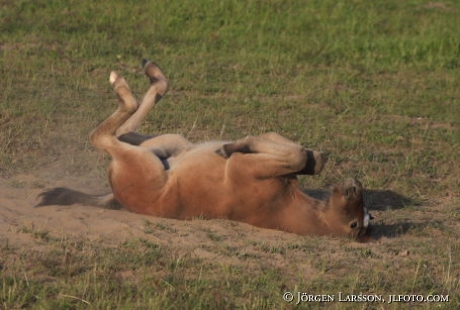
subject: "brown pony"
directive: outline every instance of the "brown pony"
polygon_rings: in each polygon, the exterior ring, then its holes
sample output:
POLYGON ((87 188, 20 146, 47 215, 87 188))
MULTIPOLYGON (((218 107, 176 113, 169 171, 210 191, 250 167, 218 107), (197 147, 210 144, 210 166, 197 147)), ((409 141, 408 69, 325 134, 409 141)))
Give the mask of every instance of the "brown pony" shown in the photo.
POLYGON ((186 220, 201 216, 207 219, 221 218, 244 222, 260 227, 281 230, 303 235, 321 235, 348 236, 360 240, 366 233, 371 217, 363 202, 363 188, 360 182, 351 178, 332 188, 329 198, 322 201, 308 196, 300 189, 297 176, 318 174, 326 161, 322 153, 310 150, 275 133, 269 133, 258 136, 250 136, 234 141, 215 141, 193 144, 180 135, 170 134, 155 136, 145 136, 134 132, 151 109, 168 92, 168 82, 158 66, 152 62, 143 60, 144 71, 150 80, 150 87, 139 106, 125 79, 115 72, 111 72, 110 81, 119 99, 119 105, 116 111, 97 127, 90 135, 92 145, 107 152, 112 158, 109 168, 108 177, 113 193, 106 195, 90 195, 64 188, 55 188, 42 193, 38 206, 51 205, 65 205, 80 203, 102 207, 118 203, 132 212, 160 217, 186 220))

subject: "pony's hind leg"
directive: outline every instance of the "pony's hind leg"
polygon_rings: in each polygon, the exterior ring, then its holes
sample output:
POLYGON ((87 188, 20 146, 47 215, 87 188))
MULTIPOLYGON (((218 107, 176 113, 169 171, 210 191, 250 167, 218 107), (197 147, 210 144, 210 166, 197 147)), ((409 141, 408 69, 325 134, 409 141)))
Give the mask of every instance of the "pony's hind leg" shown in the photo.
POLYGON ((167 93, 169 86, 168 82, 165 76, 157 64, 154 63, 143 58, 142 63, 146 75, 150 81, 150 87, 144 96, 139 107, 135 113, 117 130, 117 136, 120 136, 138 130, 142 122, 150 111, 161 98, 167 93))
POLYGON ((110 81, 118 97, 120 102, 117 110, 92 132, 90 136, 91 143, 97 148, 104 150, 111 156, 112 160, 109 167, 109 180, 115 199, 132 212, 147 214, 154 214, 153 203, 161 194, 161 189, 164 185, 167 179, 165 169, 160 159, 152 153, 149 149, 122 142, 116 137, 116 130, 137 110, 137 103, 132 94, 126 81, 120 76, 113 71, 110 76, 110 81))
POLYGON ((97 127, 97 128, 92 131, 90 135, 90 141, 94 147, 104 150, 110 153, 110 147, 111 147, 120 143, 115 136, 117 129, 128 120, 131 115, 138 109, 138 105, 127 83, 123 77, 119 76, 116 72, 112 71, 109 80, 119 100, 119 104, 117 110, 97 127))

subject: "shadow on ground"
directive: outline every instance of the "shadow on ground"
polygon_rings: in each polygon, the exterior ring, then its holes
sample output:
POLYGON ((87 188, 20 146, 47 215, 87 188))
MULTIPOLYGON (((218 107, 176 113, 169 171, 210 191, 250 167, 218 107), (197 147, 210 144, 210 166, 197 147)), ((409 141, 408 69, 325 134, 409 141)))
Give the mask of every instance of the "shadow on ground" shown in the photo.
POLYGON ((378 240, 383 237, 388 238, 395 238, 404 235, 410 231, 423 231, 425 228, 432 227, 442 226, 444 224, 440 221, 420 222, 402 221, 404 222, 390 224, 386 224, 382 222, 372 225, 369 234, 371 236, 375 239, 378 240))
POLYGON ((368 205, 370 210, 377 210, 382 211, 402 209, 407 206, 414 205, 418 203, 410 198, 402 195, 390 190, 366 190, 364 194, 366 202, 368 205))
MULTIPOLYGON (((364 200, 370 211, 375 210, 382 211, 403 209, 405 207, 411 205, 415 205, 416 203, 413 199, 409 198, 390 190, 364 190, 364 200)), ((326 199, 329 195, 329 191, 321 189, 308 189, 303 191, 308 195, 317 199, 326 199)))

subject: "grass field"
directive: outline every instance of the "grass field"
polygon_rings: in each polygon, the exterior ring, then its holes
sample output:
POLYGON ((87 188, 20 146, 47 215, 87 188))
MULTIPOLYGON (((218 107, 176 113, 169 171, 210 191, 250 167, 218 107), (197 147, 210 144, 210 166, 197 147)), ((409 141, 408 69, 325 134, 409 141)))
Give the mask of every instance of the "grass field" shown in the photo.
MULTIPOLYGON (((145 238, 135 237, 116 245, 52 235, 46 228, 20 227, 18 232, 31 235, 47 250, 31 250, 8 243, 0 244, 0 309, 311 309, 328 307, 334 309, 399 309, 407 304, 331 302, 284 302, 284 292, 319 294, 375 294, 387 297, 391 294, 449 295, 449 302, 428 303, 410 302, 411 307, 426 309, 458 309, 460 305, 460 39, 460 3, 454 1, 398 0, 218 1, 212 0, 180 1, 0 0, 0 178, 11 181, 18 175, 31 174, 40 179, 32 188, 54 187, 54 182, 70 176, 100 184, 100 190, 107 189, 105 173, 108 159, 89 145, 88 133, 114 110, 116 101, 107 81, 111 69, 123 74, 139 97, 146 88, 146 80, 141 71, 140 58, 147 57, 159 63, 170 80, 171 89, 141 129, 149 133, 180 133, 191 140, 230 139, 274 130, 303 144, 330 153, 328 164, 320 176, 301 179, 303 185, 312 189, 324 188, 349 176, 359 178, 368 190, 366 198, 375 219, 376 244, 359 244, 346 240, 294 236, 277 232, 265 240, 256 230, 223 221, 185 223, 145 220, 145 238), (156 241, 158 231, 166 241, 184 230, 204 243, 183 246, 156 241), (194 255, 196 247, 209 255, 194 255), (64 169, 54 169, 59 162, 64 169)), ((24 186, 8 181, 11 187, 24 186)))

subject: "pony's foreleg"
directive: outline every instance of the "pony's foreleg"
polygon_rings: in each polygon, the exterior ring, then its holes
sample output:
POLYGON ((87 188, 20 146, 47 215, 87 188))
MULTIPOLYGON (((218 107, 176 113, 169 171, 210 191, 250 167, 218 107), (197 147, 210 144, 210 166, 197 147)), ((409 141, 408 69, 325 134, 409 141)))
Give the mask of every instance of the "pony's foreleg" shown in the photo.
MULTIPOLYGON (((270 134, 267 138, 261 137, 248 136, 244 138, 231 143, 225 144, 216 152, 224 158, 228 158, 234 153, 269 155, 264 157, 262 155, 259 159, 273 159, 279 162, 278 169, 274 169, 274 175, 293 174, 318 174, 322 169, 326 160, 323 154, 320 152, 309 150, 302 146, 278 135, 270 134)), ((277 165, 271 164, 275 167, 277 165)))

